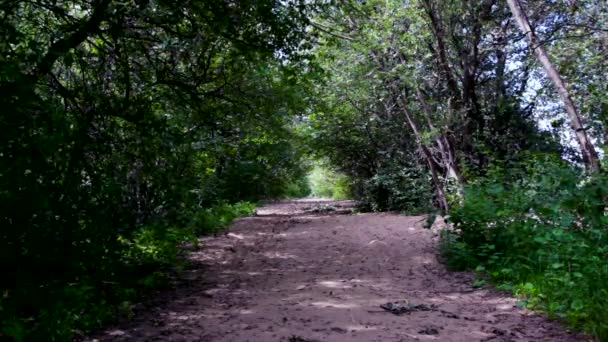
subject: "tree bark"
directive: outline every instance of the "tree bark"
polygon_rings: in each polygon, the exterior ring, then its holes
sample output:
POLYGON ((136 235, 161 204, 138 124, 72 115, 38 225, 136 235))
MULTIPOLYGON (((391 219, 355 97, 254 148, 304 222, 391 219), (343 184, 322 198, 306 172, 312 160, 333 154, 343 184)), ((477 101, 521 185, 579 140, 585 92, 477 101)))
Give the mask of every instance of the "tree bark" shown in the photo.
MULTIPOLYGON (((455 151, 450 141, 447 137, 447 129, 443 128, 441 132, 436 138, 436 142, 440 152, 442 161, 446 172, 446 176, 455 180, 458 188, 458 195, 461 200, 464 196, 464 188, 465 180, 463 176, 461 175, 457 161, 455 151)), ((422 110, 426 118, 429 128, 433 131, 437 131, 431 119, 432 110, 426 100, 424 95, 420 89, 417 89, 417 97, 422 107, 422 110)))
POLYGON ((451 104, 456 107, 455 110, 460 110, 461 106, 461 93, 456 80, 456 77, 450 65, 447 55, 447 51, 446 44, 444 40, 445 37, 443 28, 432 2, 428 0, 423 0, 422 4, 426 12, 430 22, 432 31, 435 38, 437 47, 435 52, 437 60, 443 72, 443 76, 445 77, 449 89, 455 101, 452 101, 451 104))
POLYGON ((444 187, 437 174, 438 174, 439 168, 433 157, 432 153, 426 144, 423 143, 422 137, 415 122, 406 107, 404 103, 400 103, 403 110, 409 125, 413 132, 416 138, 416 140, 427 161, 436 190, 437 191, 438 199, 442 208, 441 209, 445 212, 449 212, 449 206, 447 201, 447 197, 445 192, 444 187))
POLYGON ((577 141, 580 146, 581 151, 585 165, 590 171, 598 171, 600 168, 600 162, 596 151, 587 134, 586 130, 583 126, 581 117, 559 73, 551 61, 548 55, 531 27, 530 23, 519 0, 507 0, 508 5, 512 13, 520 28, 526 36, 529 42, 531 48, 534 52, 549 78, 555 86, 560 97, 564 104, 566 110, 570 119, 571 126, 574 130, 577 141))

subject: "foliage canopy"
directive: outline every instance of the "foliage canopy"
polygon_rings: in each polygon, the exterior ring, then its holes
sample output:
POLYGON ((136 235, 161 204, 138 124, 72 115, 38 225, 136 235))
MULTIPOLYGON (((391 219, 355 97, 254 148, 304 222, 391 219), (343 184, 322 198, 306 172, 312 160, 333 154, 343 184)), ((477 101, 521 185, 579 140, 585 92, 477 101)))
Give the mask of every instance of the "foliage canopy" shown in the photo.
POLYGON ((528 299, 530 303, 606 339, 608 330, 601 317, 606 308, 606 178, 597 156, 607 139, 608 8, 596 1, 392 0, 345 1, 273 0, 212 1, 0 0, 0 271, 0 338, 64 340, 97 327, 128 308, 138 289, 159 287, 180 262, 180 244, 227 225, 233 218, 250 213, 257 199, 307 195, 312 188, 315 195, 355 196, 365 209, 446 213, 455 230, 444 234, 444 251, 451 266, 475 269, 528 299), (336 186, 329 185, 324 178, 334 178, 336 186))

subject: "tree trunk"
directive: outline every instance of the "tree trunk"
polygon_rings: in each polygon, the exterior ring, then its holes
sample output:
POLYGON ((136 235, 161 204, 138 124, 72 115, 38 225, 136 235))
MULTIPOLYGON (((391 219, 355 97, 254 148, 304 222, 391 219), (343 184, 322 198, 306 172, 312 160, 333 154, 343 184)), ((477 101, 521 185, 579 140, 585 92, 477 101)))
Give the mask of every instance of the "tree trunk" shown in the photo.
MULTIPOLYGON (((406 118, 407 122, 415 137, 417 143, 427 162, 429 168, 440 206, 442 211, 447 212, 449 211, 449 207, 445 190, 443 184, 439 178, 438 175, 440 168, 429 148, 424 143, 418 127, 411 114, 407 109, 403 100, 397 96, 397 100, 406 118)), ((382 103, 387 111, 389 110, 387 104, 383 102, 382 103)))
MULTIPOLYGON (((456 158, 455 151, 450 141, 447 137, 447 129, 443 128, 443 131, 436 137, 436 142, 440 152, 442 161, 446 172, 446 176, 455 180, 458 188, 458 195, 461 200, 464 196, 464 189, 465 179, 460 173, 458 164, 456 158)), ((432 109, 426 101, 424 95, 420 89, 417 89, 417 97, 421 105, 427 121, 427 123, 431 131, 437 131, 432 121, 431 117, 432 109)))
POLYGON ((403 103, 401 105, 407 120, 410 127, 414 133, 417 142, 420 148, 423 153, 428 164, 435 187, 437 192, 438 198, 443 211, 447 213, 449 210, 449 206, 447 201, 447 197, 445 191, 444 186, 438 176, 439 167, 435 161, 431 151, 424 143, 421 135, 419 131, 415 122, 407 109, 403 103))
POLYGON ((579 143, 585 166, 592 171, 597 171, 601 168, 597 153, 587 134, 586 130, 583 126, 581 117, 559 73, 550 60, 548 55, 532 29, 528 19, 519 0, 507 0, 508 5, 512 13, 520 28, 526 36, 529 42, 531 48, 534 52, 549 78, 555 86, 560 97, 563 102, 570 119, 571 126, 575 133, 578 144, 579 143))

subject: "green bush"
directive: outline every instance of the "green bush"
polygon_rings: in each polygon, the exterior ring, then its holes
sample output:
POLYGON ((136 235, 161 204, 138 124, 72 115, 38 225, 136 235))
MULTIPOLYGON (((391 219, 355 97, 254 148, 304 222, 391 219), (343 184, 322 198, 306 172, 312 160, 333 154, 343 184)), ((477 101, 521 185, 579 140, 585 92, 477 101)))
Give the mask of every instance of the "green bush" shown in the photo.
POLYGON ((58 281, 48 283, 43 287, 24 287, 12 291, 6 289, 0 299, 0 337, 7 337, 16 341, 43 340, 61 341, 68 340, 75 334, 96 329, 112 319, 132 316, 131 303, 139 298, 148 291, 166 286, 170 275, 180 269, 184 260, 181 256, 183 252, 181 245, 186 242, 196 243, 196 235, 204 233, 211 233, 227 226, 237 217, 251 215, 256 205, 248 202, 239 202, 232 204, 225 203, 198 210, 189 223, 181 228, 159 224, 144 225, 128 236, 118 236, 119 249, 114 250, 118 259, 108 259, 108 271, 102 270, 96 275, 82 275, 69 283, 58 281))
POLYGON ((444 232, 442 236, 442 252, 449 265, 454 268, 482 270, 503 289, 507 289, 522 297, 521 305, 545 311, 552 317, 564 319, 575 327, 584 329, 602 340, 608 340, 608 324, 605 319, 608 306, 608 235, 605 227, 608 222, 604 209, 605 198, 608 193, 608 179, 602 175, 587 176, 557 157, 535 156, 531 162, 506 168, 498 168, 485 179, 480 180, 467 188, 463 203, 451 211, 450 220, 454 225, 455 233, 444 232), (494 175, 500 173, 506 175, 500 179, 494 175))
POLYGON ((310 193, 313 197, 317 197, 337 199, 347 199, 351 197, 350 182, 349 178, 322 165, 315 165, 314 167, 308 176, 308 181, 311 189, 310 193))
POLYGON ((380 170, 371 178, 359 183, 357 187, 358 197, 361 201, 361 205, 363 209, 375 211, 399 211, 411 214, 429 212, 432 208, 432 190, 429 186, 429 181, 424 170, 413 167, 409 168, 398 165, 391 165, 380 170))
POLYGON ((287 184, 286 188, 284 190, 284 197, 289 198, 301 198, 306 197, 310 195, 312 191, 309 183, 307 177, 301 177, 301 178, 291 182, 287 184))
POLYGON ((238 202, 234 204, 220 204, 199 211, 194 217, 190 225, 196 234, 211 233, 226 227, 228 225, 237 217, 247 216, 252 214, 256 206, 255 204, 248 202, 238 202))

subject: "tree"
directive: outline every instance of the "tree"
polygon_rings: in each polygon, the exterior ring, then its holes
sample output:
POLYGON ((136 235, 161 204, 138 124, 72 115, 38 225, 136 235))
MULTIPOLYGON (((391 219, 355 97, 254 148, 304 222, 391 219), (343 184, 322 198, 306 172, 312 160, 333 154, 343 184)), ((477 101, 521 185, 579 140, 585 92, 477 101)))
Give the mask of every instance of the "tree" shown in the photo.
MULTIPOLYGON (((331 146, 335 152, 326 152, 331 155, 340 154, 334 161, 346 171, 366 165, 365 172, 349 173, 356 178, 371 179, 380 171, 384 155, 395 160, 412 157, 417 167, 426 171, 425 180, 435 191, 434 199, 437 206, 447 211, 449 199, 461 198, 467 181, 484 175, 488 165, 495 160, 516 160, 520 152, 530 150, 557 149, 548 134, 540 132, 533 120, 529 109, 520 107, 518 101, 527 84, 528 73, 506 68, 511 63, 519 63, 523 57, 515 45, 517 35, 510 31, 508 23, 509 13, 489 1, 458 1, 449 3, 431 0, 422 0, 414 3, 401 1, 373 2, 357 5, 351 4, 340 12, 326 14, 314 20, 339 35, 318 32, 328 43, 318 47, 319 58, 330 76, 330 86, 322 91, 331 103, 337 102, 333 115, 344 118, 334 112, 351 111, 361 113, 350 118, 354 127, 361 126, 360 120, 399 137, 390 145, 377 143, 383 139, 371 139, 375 144, 365 141, 365 134, 350 137, 350 143, 335 144, 321 136, 323 146, 331 146), (347 147, 361 150, 357 153, 346 153, 347 147), (407 139, 410 143, 401 143, 399 138, 407 139), (352 154, 353 160, 344 159, 352 154)), ((325 112, 317 127, 346 124, 342 121, 337 123, 325 112)), ((340 134, 340 141, 348 138, 348 134, 340 134)))
POLYGON ((521 30, 526 36, 529 42, 531 50, 533 50, 546 73, 547 76, 555 86, 569 116, 572 129, 573 129, 582 154, 585 165, 592 171, 597 171, 601 168, 598 156, 592 143, 587 134, 587 128, 584 127, 582 118, 566 87, 559 73, 551 61, 542 44, 537 37, 525 13, 523 6, 519 0, 507 0, 510 9, 521 30))
POLYGON ((89 330, 113 315, 111 303, 132 300, 133 286, 158 271, 167 269, 177 254, 176 244, 214 226, 206 216, 212 208, 241 201, 282 195, 287 185, 304 177, 303 154, 293 131, 293 121, 306 107, 307 73, 301 43, 307 21, 308 2, 243 1, 239 2, 162 0, 127 3, 110 0, 80 1, 33 0, 0 2, 0 108, 0 263, 4 275, 0 281, 0 340, 4 335, 35 340, 68 339, 74 328, 89 330))

